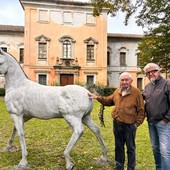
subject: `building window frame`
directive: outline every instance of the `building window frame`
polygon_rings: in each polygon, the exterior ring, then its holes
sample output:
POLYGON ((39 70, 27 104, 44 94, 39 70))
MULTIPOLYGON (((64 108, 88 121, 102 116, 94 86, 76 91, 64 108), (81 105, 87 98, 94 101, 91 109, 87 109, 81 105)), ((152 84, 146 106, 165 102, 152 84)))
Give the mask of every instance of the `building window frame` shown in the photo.
POLYGON ((47 74, 40 74, 40 73, 36 76, 38 76, 38 83, 42 85, 47 85, 47 74))
POLYGON ((18 45, 18 60, 20 64, 23 64, 24 62, 24 43, 23 42, 19 44, 18 45))
POLYGON ((87 74, 86 77, 86 81, 85 79, 86 85, 92 85, 96 83, 96 75, 94 74, 87 74))
POLYGON ((46 62, 47 58, 47 43, 45 42, 39 42, 38 45, 38 60, 43 60, 44 61, 45 60, 46 62))
POLYGON ((63 15, 63 24, 73 24, 73 13, 69 11, 64 11, 62 15, 63 15))
POLYGON ((112 51, 110 47, 108 45, 107 50, 107 66, 110 66, 111 64, 111 55, 112 51))
POLYGON ((40 61, 48 61, 48 51, 49 43, 51 39, 44 35, 41 35, 35 38, 35 39, 37 43, 37 60, 40 61))
POLYGON ((74 50, 75 42, 76 42, 71 36, 65 35, 66 36, 62 36, 59 40, 59 41, 61 45, 62 53, 60 58, 63 59, 74 59, 74 50))
POLYGON ((21 47, 19 49, 19 63, 24 63, 24 49, 25 48, 21 47))
POLYGON ((43 23, 48 23, 49 21, 49 10, 43 9, 38 9, 38 22, 43 23))
POLYGON ((92 44, 87 44, 87 61, 95 61, 94 56, 94 48, 95 48, 94 44, 90 45, 92 44))
POLYGON ((137 77, 137 88, 141 90, 143 90, 143 78, 141 77, 137 77))
POLYGON ((86 46, 85 51, 86 49, 85 55, 86 53, 86 62, 89 63, 94 63, 96 60, 97 47, 98 41, 91 37, 87 38, 89 39, 84 40, 84 42, 86 46))
POLYGON ((36 78, 36 82, 40 84, 47 85, 48 85, 50 71, 48 70, 35 70, 36 78), (46 77, 45 80, 40 80, 40 76, 43 76, 41 77, 45 76, 46 77), (43 83, 42 84, 42 82, 43 82, 43 83))
POLYGON ((119 58, 120 66, 127 66, 127 62, 126 64, 127 60, 126 62, 127 56, 127 51, 126 47, 121 47, 119 50, 119 58))
POLYGON ((0 42, 0 47, 4 52, 8 52, 8 45, 3 41, 0 42))
POLYGON ((90 25, 95 26, 96 24, 96 17, 94 17, 93 13, 86 13, 86 25, 90 25))

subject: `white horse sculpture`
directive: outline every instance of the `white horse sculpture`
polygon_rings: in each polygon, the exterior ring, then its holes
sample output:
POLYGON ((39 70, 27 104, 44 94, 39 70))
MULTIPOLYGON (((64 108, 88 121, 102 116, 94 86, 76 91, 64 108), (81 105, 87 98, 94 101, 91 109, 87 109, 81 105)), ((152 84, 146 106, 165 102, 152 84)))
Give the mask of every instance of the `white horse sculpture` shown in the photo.
POLYGON ((64 118, 72 129, 73 133, 69 142, 64 152, 65 159, 66 163, 66 169, 69 170, 73 169, 74 165, 70 159, 70 153, 72 149, 76 143, 83 133, 84 129, 82 123, 86 125, 95 135, 98 139, 100 143, 103 150, 103 154, 101 157, 102 161, 108 161, 107 154, 108 150, 100 134, 100 130, 98 126, 94 123, 90 116, 90 114, 93 108, 93 101, 89 98, 88 94, 88 90, 83 87, 75 85, 68 85, 63 87, 53 86, 47 86, 41 85, 32 81, 28 79, 21 67, 14 57, 0 49, 0 73, 5 75, 5 88, 6 92, 5 99, 5 103, 8 111, 14 123, 14 127, 13 132, 9 140, 7 148, 8 149, 12 148, 12 146, 16 132, 17 131, 22 151, 22 157, 18 165, 18 167, 24 168, 28 166, 27 157, 28 151, 27 153, 26 143, 24 135, 24 123, 32 118, 46 119, 57 118, 64 118))

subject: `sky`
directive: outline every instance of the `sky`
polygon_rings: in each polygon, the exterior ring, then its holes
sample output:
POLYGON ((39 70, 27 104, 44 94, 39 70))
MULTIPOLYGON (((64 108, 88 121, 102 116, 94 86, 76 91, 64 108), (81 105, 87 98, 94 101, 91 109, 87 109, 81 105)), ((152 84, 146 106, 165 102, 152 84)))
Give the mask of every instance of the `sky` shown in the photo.
MULTIPOLYGON (((24 26, 24 11, 19 1, 20 0, 1 0, 0 7, 1 7, 0 14, 0 25, 19 25, 24 26)), ((143 34, 143 32, 142 28, 137 26, 133 17, 129 21, 128 26, 125 26, 124 23, 124 15, 121 13, 119 13, 116 17, 112 17, 108 16, 108 33, 115 33, 134 34, 143 34)), ((85 1, 87 0, 83 0, 85 1)))

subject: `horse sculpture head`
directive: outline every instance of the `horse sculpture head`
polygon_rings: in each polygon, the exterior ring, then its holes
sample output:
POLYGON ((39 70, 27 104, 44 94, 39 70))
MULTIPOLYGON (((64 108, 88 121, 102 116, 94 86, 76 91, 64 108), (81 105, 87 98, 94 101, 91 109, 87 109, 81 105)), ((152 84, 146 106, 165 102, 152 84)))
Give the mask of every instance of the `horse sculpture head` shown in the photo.
POLYGON ((0 47, 0 74, 5 74, 7 72, 8 68, 8 59, 7 55, 9 54, 5 53, 0 47))

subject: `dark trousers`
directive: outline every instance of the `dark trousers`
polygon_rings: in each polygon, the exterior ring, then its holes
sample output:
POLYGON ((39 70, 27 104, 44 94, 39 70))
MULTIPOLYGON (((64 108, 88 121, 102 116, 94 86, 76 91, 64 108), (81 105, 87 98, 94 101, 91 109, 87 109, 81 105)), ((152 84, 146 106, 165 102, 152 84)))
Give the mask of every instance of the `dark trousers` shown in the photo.
POLYGON ((127 155, 128 161, 127 170, 135 170, 136 160, 136 147, 135 143, 136 131, 136 127, 132 124, 133 125, 123 124, 119 124, 118 122, 114 121, 113 130, 115 138, 115 154, 116 170, 124 170, 125 154, 125 145, 126 143, 127 151, 127 155))

